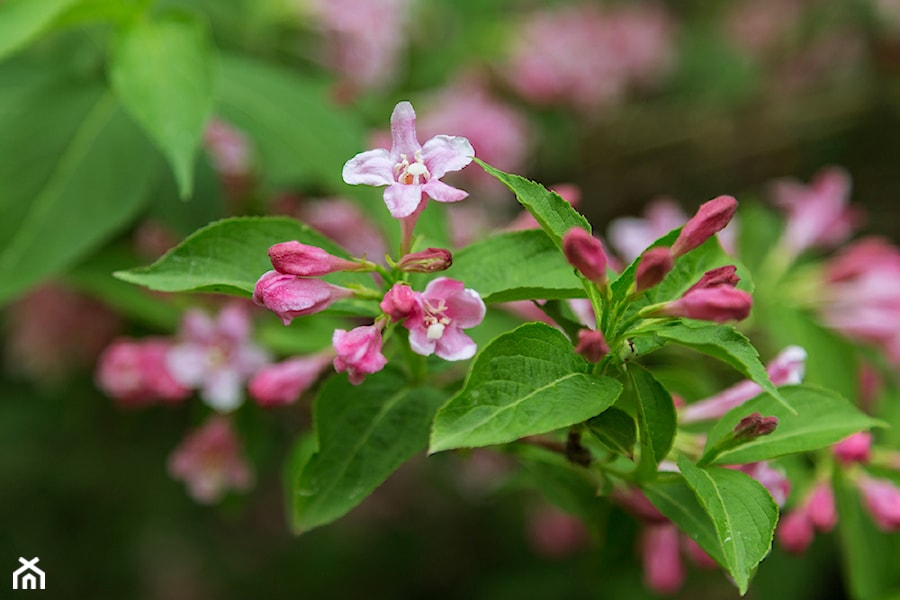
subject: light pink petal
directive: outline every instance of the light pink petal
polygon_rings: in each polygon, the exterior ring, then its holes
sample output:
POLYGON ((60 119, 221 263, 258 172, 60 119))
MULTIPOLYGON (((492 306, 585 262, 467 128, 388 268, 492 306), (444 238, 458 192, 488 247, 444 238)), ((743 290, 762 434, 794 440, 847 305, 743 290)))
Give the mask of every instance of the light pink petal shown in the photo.
POLYGON ((194 344, 179 344, 169 349, 166 355, 166 366, 174 379, 181 384, 188 387, 196 387, 203 383, 207 372, 208 358, 206 347, 194 344))
POLYGON ((346 162, 342 171, 343 181, 354 186, 359 184, 377 186, 394 184, 393 163, 390 153, 384 149, 375 149, 360 153, 346 162))
POLYGON ((257 371, 271 363, 271 357, 269 353, 261 347, 246 343, 238 348, 237 347, 232 363, 234 369, 244 377, 249 377, 256 373, 257 371))
POLYGON ((218 316, 217 329, 223 334, 235 341, 243 341, 249 337, 251 325, 249 316, 244 306, 234 303, 228 305, 222 309, 218 316))
POLYGON ((428 196, 439 202, 456 202, 468 197, 468 192, 448 185, 436 179, 431 179, 428 183, 424 185, 423 190, 428 196))
POLYGON ((236 371, 229 369, 220 369, 208 376, 199 396, 211 407, 220 412, 229 412, 239 407, 243 400, 241 377, 236 371))
POLYGON ((485 305, 478 293, 470 289, 466 289, 448 299, 448 306, 454 322, 459 326, 466 329, 479 325, 484 318, 486 311, 485 305))
POLYGON ((428 169, 432 179, 439 179, 448 172, 458 171, 470 164, 475 154, 474 149, 467 138, 460 136, 437 135, 428 140, 422 148, 423 161, 428 169))
POLYGON ((180 331, 183 338, 196 342, 200 342, 212 339, 215 334, 216 327, 211 317, 203 311, 198 309, 187 310, 182 319, 180 331))
POLYGON ((463 282, 446 277, 438 277, 428 283, 423 293, 424 298, 441 298, 445 299, 464 290, 464 286, 463 282))
POLYGON ((404 154, 410 159, 421 147, 417 139, 416 132, 416 114, 411 104, 407 100, 397 104, 392 112, 391 121, 391 131, 393 143, 390 155, 398 158, 400 154, 404 154))
POLYGON ((450 326, 445 329, 442 336, 436 342, 435 352, 439 357, 449 361, 465 360, 471 358, 477 352, 477 346, 473 340, 460 329, 458 327, 450 326))
POLYGON ((422 200, 422 185, 411 184, 407 185, 396 183, 384 190, 384 199, 389 211, 394 218, 404 218, 410 216, 418 207, 422 200))
MULTIPOLYGON (((435 352, 436 344, 436 340, 428 339, 427 330, 424 326, 422 327, 414 327, 409 329, 409 334, 408 339, 411 347, 415 353, 424 356, 429 356, 435 352)), ((446 336, 447 330, 444 333, 446 336)))

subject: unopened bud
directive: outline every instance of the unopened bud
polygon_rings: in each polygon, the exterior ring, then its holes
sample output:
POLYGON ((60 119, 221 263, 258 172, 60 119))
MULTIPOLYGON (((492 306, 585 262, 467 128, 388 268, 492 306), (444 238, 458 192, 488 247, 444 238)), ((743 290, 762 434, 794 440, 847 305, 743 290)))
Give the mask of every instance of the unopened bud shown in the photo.
POLYGON ((363 263, 356 262, 334 256, 319 247, 307 245, 296 241, 289 241, 276 244, 270 247, 268 253, 274 269, 280 273, 308 277, 320 276, 339 271, 359 270, 363 263))
POLYGON ((674 256, 678 257, 701 245, 714 234, 726 227, 733 217, 737 207, 737 202, 733 197, 723 195, 701 205, 696 214, 685 224, 671 249, 674 256))
POLYGON ((381 310, 386 314, 394 321, 400 321, 404 320, 408 317, 416 310, 417 306, 416 295, 410 286, 402 283, 397 283, 386 293, 380 305, 381 310))
POLYGON ((567 231, 563 238, 563 250, 567 260, 574 267, 585 277, 600 286, 605 285, 607 278, 606 270, 608 262, 607 256, 600 241, 585 230, 579 227, 573 227, 567 231))
POLYGON ((726 286, 719 286, 712 288, 706 288, 690 291, 677 300, 655 307, 649 314, 656 316, 684 317, 721 323, 742 320, 748 317, 752 308, 752 298, 747 292, 726 286))
POLYGON ((872 434, 867 431, 861 431, 851 435, 835 444, 832 448, 833 453, 843 464, 848 464, 856 462, 863 463, 868 463, 871 457, 871 452, 872 434))
POLYGON ((402 257, 396 266, 399 270, 407 272, 432 273, 447 270, 452 264, 452 256, 449 250, 437 248, 429 248, 419 252, 408 254, 402 257))
POLYGON ((635 279, 635 292, 640 293, 659 284, 672 269, 674 266, 674 258, 669 248, 661 247, 657 247, 646 250, 641 257, 636 270, 635 279))
POLYGON ((764 417, 758 412, 742 418, 733 430, 733 437, 735 441, 749 441, 756 438, 771 434, 776 428, 778 424, 778 418, 773 416, 764 417))
POLYGON ((722 285, 730 287, 735 287, 740 280, 736 273, 736 268, 733 264, 708 271, 698 281, 685 292, 685 294, 697 289, 702 289, 716 287, 722 285))
POLYGON ((578 343, 574 350, 586 358, 589 362, 596 363, 609 353, 609 348, 604 337, 602 332, 598 330, 583 329, 578 332, 578 343))

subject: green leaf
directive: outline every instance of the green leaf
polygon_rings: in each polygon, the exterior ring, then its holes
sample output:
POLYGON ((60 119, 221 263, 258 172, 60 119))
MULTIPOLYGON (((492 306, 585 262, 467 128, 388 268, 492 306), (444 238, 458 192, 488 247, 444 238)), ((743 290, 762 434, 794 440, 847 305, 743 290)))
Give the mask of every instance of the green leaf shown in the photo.
POLYGON ((635 363, 627 368, 638 403, 638 421, 640 432, 641 455, 638 467, 638 473, 641 479, 651 479, 656 476, 658 463, 664 459, 671 449, 674 441, 676 426, 676 413, 671 395, 653 376, 650 372, 635 363))
POLYGON ((74 264, 129 222, 143 206, 148 188, 159 167, 157 154, 121 109, 113 96, 94 85, 76 84, 62 77, 42 76, 36 80, 22 81, 22 85, 0 90, 0 179, 3 187, 0 197, 0 297, 0 304, 37 282, 74 264))
POLYGON ((590 232, 592 228, 585 217, 579 213, 567 202, 554 192, 548 190, 540 184, 517 175, 505 173, 491 166, 476 158, 475 161, 489 174, 493 176, 510 189, 516 196, 518 200, 534 217, 557 247, 562 248, 562 238, 568 230, 575 226, 580 227, 590 232))
MULTIPOLYGON (((283 217, 236 217, 215 222, 195 232, 151 265, 126 271, 117 271, 115 277, 158 291, 172 292, 191 291, 208 291, 251 296, 257 281, 261 275, 272 268, 267 252, 270 246, 279 242, 294 240, 322 248, 335 255, 346 256, 344 252, 332 242, 311 228, 294 219, 283 217)), ((337 273, 326 277, 330 282, 347 284, 365 282, 367 276, 353 273, 337 273)))
POLYGON ((615 407, 611 407, 599 415, 588 420, 586 424, 589 431, 605 446, 613 451, 631 457, 637 438, 637 431, 635 420, 627 413, 615 407))
POLYGON ((117 95, 132 115, 161 149, 172 166, 182 198, 188 197, 192 191, 194 162, 206 122, 212 110, 216 72, 215 54, 206 25, 196 18, 180 14, 168 13, 153 19, 141 19, 122 31, 112 48, 110 70, 111 84, 117 95))
POLYGON ((794 411, 770 380, 765 368, 759 359, 758 352, 744 335, 727 325, 718 325, 695 321, 685 320, 656 330, 652 333, 662 338, 674 341, 717 359, 729 365, 756 383, 785 406, 790 411, 794 411))
POLYGON ((701 462, 711 462, 715 464, 740 464, 759 461, 794 453, 805 452, 828 446, 858 431, 881 425, 881 422, 866 415, 837 393, 827 389, 804 385, 780 387, 781 394, 797 412, 790 411, 772 397, 764 393, 738 407, 734 408, 721 418, 709 433, 705 451, 701 462), (757 412, 778 418, 778 427, 770 434, 716 454, 714 450, 717 444, 730 435, 737 423, 744 417, 757 412))
POLYGON ((384 371, 369 377, 359 386, 352 386, 344 376, 335 377, 324 385, 314 403, 314 419, 319 451, 308 460, 296 480, 294 499, 294 531, 302 533, 338 519, 360 503, 403 463, 426 446, 429 425, 437 408, 446 397, 443 392, 430 388, 407 388, 403 379, 393 371, 384 371))
POLYGON ((739 471, 714 467, 701 469, 683 457, 678 460, 678 465, 686 482, 711 519, 722 549, 723 565, 734 578, 741 595, 746 593, 749 581, 756 567, 769 551, 778 517, 778 509, 769 492, 759 483, 749 476, 739 471))
POLYGON ((572 343, 559 331, 543 323, 529 323, 497 338, 478 354, 462 390, 442 407, 436 416, 431 437, 429 453, 455 448, 485 446, 505 443, 530 435, 540 434, 587 420, 611 406, 621 392, 623 386, 614 379, 588 374, 590 365, 573 351, 572 343))
POLYGON ((723 552, 716 530, 710 517, 682 476, 677 474, 662 474, 654 482, 641 482, 641 488, 653 505, 665 516, 678 526, 680 530, 690 537, 708 554, 721 565, 725 564, 723 552))
MULTIPOLYGON (((330 83, 315 82, 302 78, 298 73, 249 59, 225 55, 221 61, 221 79, 218 89, 216 109, 226 120, 250 136, 263 161, 265 175, 271 183, 278 185, 292 184, 297 182, 316 183, 333 192, 349 195, 371 192, 370 196, 381 196, 380 190, 343 184, 341 166, 356 154, 366 149, 366 131, 356 114, 338 111, 330 97, 330 83)), ((382 201, 377 209, 386 213, 382 201)))
POLYGON ((454 255, 454 265, 446 272, 447 276, 466 282, 466 286, 478 291, 484 301, 489 303, 528 299, 550 299, 584 297, 584 287, 560 251, 542 230, 526 230, 495 235, 470 245, 454 255))
POLYGON ((45 32, 57 16, 79 0, 6 0, 0 3, 0 60, 26 46, 45 32))
MULTIPOLYGON (((599 522, 603 514, 603 508, 609 504, 597 494, 597 483, 591 479, 589 470, 572 464, 562 455, 545 451, 537 458, 537 452, 522 452, 517 454, 522 465, 534 481, 530 482, 532 487, 540 490, 550 503, 569 514, 579 518, 595 532, 599 532, 601 526, 599 522)), ((541 451, 535 447, 527 450, 541 451)))

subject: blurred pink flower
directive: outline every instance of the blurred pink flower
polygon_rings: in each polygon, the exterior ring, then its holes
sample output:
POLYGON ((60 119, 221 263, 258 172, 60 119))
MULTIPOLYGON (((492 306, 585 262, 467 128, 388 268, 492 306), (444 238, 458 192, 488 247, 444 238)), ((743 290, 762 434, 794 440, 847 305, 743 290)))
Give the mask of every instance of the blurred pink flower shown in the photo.
POLYGON ((204 425, 190 433, 175 449, 168 459, 168 470, 171 477, 184 481, 192 498, 198 502, 206 504, 214 503, 221 499, 228 490, 247 490, 253 483, 253 472, 244 455, 243 450, 228 418, 217 414, 209 419, 204 425))
POLYGON ((643 218, 631 217, 623 217, 612 221, 608 228, 608 238, 622 259, 630 263, 639 256, 655 241, 669 232, 683 225, 687 221, 688 216, 675 201, 669 198, 658 198, 649 203, 645 209, 643 218))
POLYGON ((683 584, 686 576, 680 553, 679 531, 675 525, 669 524, 646 525, 642 531, 641 542, 644 582, 647 588, 659 594, 671 594, 677 591, 683 584))
POLYGON ((304 203, 292 211, 299 219, 336 242, 352 256, 369 256, 378 260, 386 254, 387 248, 382 234, 373 224, 371 219, 356 205, 348 200, 332 198, 304 203))
POLYGON ((776 504, 780 507, 784 506, 787 500, 791 487, 790 481, 782 470, 778 468, 773 468, 768 461, 761 461, 759 462, 749 463, 733 467, 738 470, 745 473, 755 479, 768 490, 776 504))
POLYGON ((411 104, 405 101, 397 104, 391 116, 392 146, 390 151, 380 148, 359 153, 345 163, 342 174, 344 181, 352 185, 388 186, 384 192, 384 200, 392 216, 399 219, 409 217, 417 211, 425 195, 440 202, 454 202, 464 199, 468 193, 439 181, 446 173, 460 170, 469 164, 474 156, 474 150, 467 139, 459 136, 436 135, 420 146, 416 134, 416 114, 411 104))
POLYGON ((527 525, 527 536, 530 547, 537 555, 549 558, 563 558, 573 554, 585 546, 588 540, 587 532, 582 521, 575 517, 553 508, 544 508, 529 517, 527 525))
POLYGON ((235 410, 243 401, 243 386, 246 380, 271 361, 268 353, 251 341, 251 323, 246 308, 234 302, 222 309, 215 320, 201 310, 191 310, 184 314, 179 334, 180 340, 169 349, 166 356, 166 364, 174 379, 185 386, 199 389, 200 397, 212 408, 224 412, 235 410))
POLYGON ((868 431, 860 431, 845 438, 832 446, 832 452, 836 458, 846 465, 855 462, 868 463, 871 457, 872 434, 868 431))
POLYGON ((383 369, 387 362, 386 358, 382 353, 382 347, 383 341, 380 327, 376 325, 357 327, 349 331, 338 329, 333 332, 333 346, 337 355, 334 359, 334 368, 338 373, 347 372, 349 381, 354 385, 358 385, 362 383, 366 375, 375 373, 383 369))
POLYGON ((309 356, 298 356, 276 363, 265 366, 258 370, 249 381, 248 388, 250 396, 262 407, 268 407, 292 404, 316 381, 323 370, 332 363, 332 352, 326 352, 309 356))
POLYGON ((462 282, 444 277, 440 277, 429 282, 424 291, 416 294, 417 305, 415 311, 405 320, 404 325, 409 331, 409 344, 416 353, 426 356, 434 354, 446 360, 454 361, 471 358, 475 354, 477 347, 474 341, 461 330, 479 325, 485 316, 486 306, 476 291, 465 288, 462 282))
POLYGON ((105 349, 99 358, 95 374, 96 384, 102 391, 123 406, 133 407, 149 405, 159 401, 168 402, 178 402, 190 396, 191 390, 174 378, 167 366, 166 357, 174 342, 167 338, 157 338, 151 337, 138 340, 121 338, 114 341, 105 349))
POLYGON ((730 4, 725 15, 724 29, 729 41, 751 56, 756 57, 776 48, 787 40, 789 34, 799 23, 804 11, 803 0, 744 0, 730 4))
POLYGON ((203 143, 214 168, 223 176, 237 178, 243 178, 249 176, 252 170, 251 152, 249 142, 244 134, 223 120, 213 117, 208 123, 203 135, 203 143))
POLYGON ((890 480, 884 479, 878 479, 865 475, 858 482, 864 504, 878 527, 884 532, 893 532, 900 531, 900 488, 890 480))
POLYGON ((814 539, 815 531, 812 523, 804 510, 794 510, 783 515, 778 523, 776 533, 776 538, 783 549, 787 552, 794 554, 802 554, 807 549, 814 539))
POLYGON ((537 104, 567 104, 586 112, 615 103, 632 87, 652 82, 666 71, 674 55, 672 35, 673 24, 661 5, 646 4, 603 9, 591 4, 572 5, 552 11, 536 12, 522 22, 515 34, 510 58, 504 71, 510 84, 524 97, 537 104))

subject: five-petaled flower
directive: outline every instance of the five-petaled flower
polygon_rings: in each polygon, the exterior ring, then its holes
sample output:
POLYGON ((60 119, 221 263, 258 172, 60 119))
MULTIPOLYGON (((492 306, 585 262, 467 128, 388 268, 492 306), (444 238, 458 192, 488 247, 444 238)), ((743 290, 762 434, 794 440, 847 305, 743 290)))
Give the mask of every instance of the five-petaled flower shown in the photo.
POLYGON ((417 139, 415 127, 416 114, 411 104, 405 101, 397 104, 391 116, 392 147, 390 151, 383 149, 374 149, 357 154, 344 165, 342 174, 345 182, 354 185, 388 186, 384 193, 384 199, 392 216, 399 219, 411 216, 419 207, 424 194, 439 202, 454 202, 464 199, 468 193, 439 181, 447 172, 460 170, 469 164, 474 156, 474 149, 466 138, 458 136, 437 135, 420 145, 417 139))

